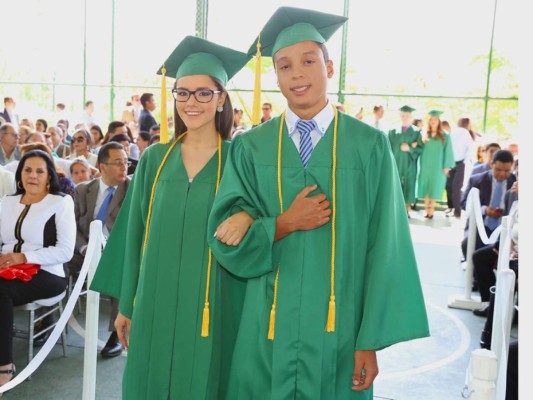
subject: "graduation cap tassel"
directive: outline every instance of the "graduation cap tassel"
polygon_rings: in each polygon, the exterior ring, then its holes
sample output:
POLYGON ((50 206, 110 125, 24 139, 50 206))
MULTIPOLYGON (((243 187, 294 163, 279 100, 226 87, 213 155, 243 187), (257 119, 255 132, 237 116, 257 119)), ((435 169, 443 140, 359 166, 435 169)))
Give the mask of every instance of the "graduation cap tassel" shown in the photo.
POLYGON ((260 35, 259 35, 257 43, 256 63, 255 68, 255 73, 254 92, 252 112, 252 125, 259 125, 261 122, 260 116, 261 104, 261 50, 260 35))
POLYGON ((201 336, 204 337, 208 337, 209 335, 209 325, 210 315, 209 306, 209 302, 205 302, 203 313, 202 323, 202 327, 201 336))
POLYGON ((164 64, 161 70, 162 75, 161 86, 161 109, 160 138, 160 142, 166 145, 170 141, 169 137, 168 122, 167 114, 166 83, 166 69, 164 64))
POLYGON ((275 327, 276 309, 277 298, 277 294, 279 275, 279 266, 276 274, 274 286, 273 301, 270 314, 268 337, 269 340, 274 340, 275 327))

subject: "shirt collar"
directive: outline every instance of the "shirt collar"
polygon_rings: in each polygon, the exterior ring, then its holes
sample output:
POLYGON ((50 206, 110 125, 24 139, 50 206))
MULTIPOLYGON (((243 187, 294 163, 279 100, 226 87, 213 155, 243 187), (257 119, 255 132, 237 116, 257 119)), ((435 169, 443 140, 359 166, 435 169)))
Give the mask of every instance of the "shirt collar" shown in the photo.
MULTIPOLYGON (((326 105, 318 114, 313 117, 318 127, 318 134, 323 137, 334 118, 334 111, 328 99, 328 101, 326 105)), ((285 118, 287 129, 288 129, 289 137, 292 137, 296 131, 296 122, 300 119, 288 106, 287 108, 285 118)))
MULTIPOLYGON (((104 183, 103 179, 100 178, 99 181, 99 192, 100 194, 104 194, 109 186, 104 183)), ((116 190, 118 186, 114 186, 115 191, 116 190)))

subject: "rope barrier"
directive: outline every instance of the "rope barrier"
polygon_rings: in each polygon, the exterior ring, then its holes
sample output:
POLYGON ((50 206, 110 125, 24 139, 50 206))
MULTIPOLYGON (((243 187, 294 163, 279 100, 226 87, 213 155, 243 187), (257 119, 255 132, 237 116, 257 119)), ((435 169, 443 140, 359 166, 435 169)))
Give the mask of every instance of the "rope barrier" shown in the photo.
POLYGON ((467 264, 465 278, 465 294, 450 295, 448 303, 448 307, 453 308, 457 308, 471 310, 481 308, 482 304, 480 298, 472 299, 473 267, 472 257, 475 250, 476 238, 478 231, 482 242, 486 245, 496 242, 500 235, 501 229, 501 225, 496 228, 489 237, 487 236, 483 217, 481 213, 481 207, 479 197, 479 189, 473 187, 469 193, 467 200, 467 205, 466 209, 469 220, 466 259, 467 264))

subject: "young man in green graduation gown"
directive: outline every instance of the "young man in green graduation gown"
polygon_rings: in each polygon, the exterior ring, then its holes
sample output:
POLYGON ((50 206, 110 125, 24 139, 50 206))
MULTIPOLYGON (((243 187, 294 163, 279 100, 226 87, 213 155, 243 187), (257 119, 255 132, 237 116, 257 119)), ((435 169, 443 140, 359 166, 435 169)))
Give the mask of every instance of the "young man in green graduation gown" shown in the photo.
POLYGON ((423 148, 422 136, 419 128, 412 124, 412 113, 415 109, 405 104, 400 110, 401 127, 391 129, 388 133, 388 136, 397 166, 406 208, 408 215, 412 204, 416 203, 416 188, 418 164, 418 160, 423 148))
MULTIPOLYGON (((284 113, 234 139, 229 153, 225 171, 208 223, 208 239, 213 252, 223 267, 237 276, 247 279, 247 288, 229 378, 227 400, 293 400, 372 399, 372 383, 378 372, 376 351, 398 342, 428 336, 428 322, 397 170, 386 137, 378 130, 346 114, 338 113, 327 97, 327 83, 334 71, 324 43, 345 22, 346 18, 314 11, 283 7, 273 15, 260 34, 261 55, 272 56, 280 89, 289 104, 284 113), (243 209, 256 219, 237 247, 226 245, 227 217, 243 209)), ((248 53, 255 54, 257 40, 248 53)))

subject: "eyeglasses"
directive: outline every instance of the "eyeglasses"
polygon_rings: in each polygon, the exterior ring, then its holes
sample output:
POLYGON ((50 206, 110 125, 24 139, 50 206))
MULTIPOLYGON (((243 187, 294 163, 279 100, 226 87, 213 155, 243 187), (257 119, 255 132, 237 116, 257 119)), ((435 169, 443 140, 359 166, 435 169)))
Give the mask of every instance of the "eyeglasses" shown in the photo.
POLYGON ((111 165, 116 167, 120 167, 124 166, 128 167, 132 165, 132 162, 130 161, 116 161, 112 163, 103 163, 106 165, 111 165))
POLYGON ((221 90, 213 90, 206 88, 199 89, 195 91, 190 91, 185 89, 177 89, 173 89, 172 92, 174 99, 179 102, 185 102, 189 100, 191 93, 199 103, 209 103, 212 99, 215 93, 221 93, 221 90))
POLYGON ((76 142, 81 143, 85 141, 87 139, 84 137, 76 137, 78 138, 73 138, 73 142, 76 142))

